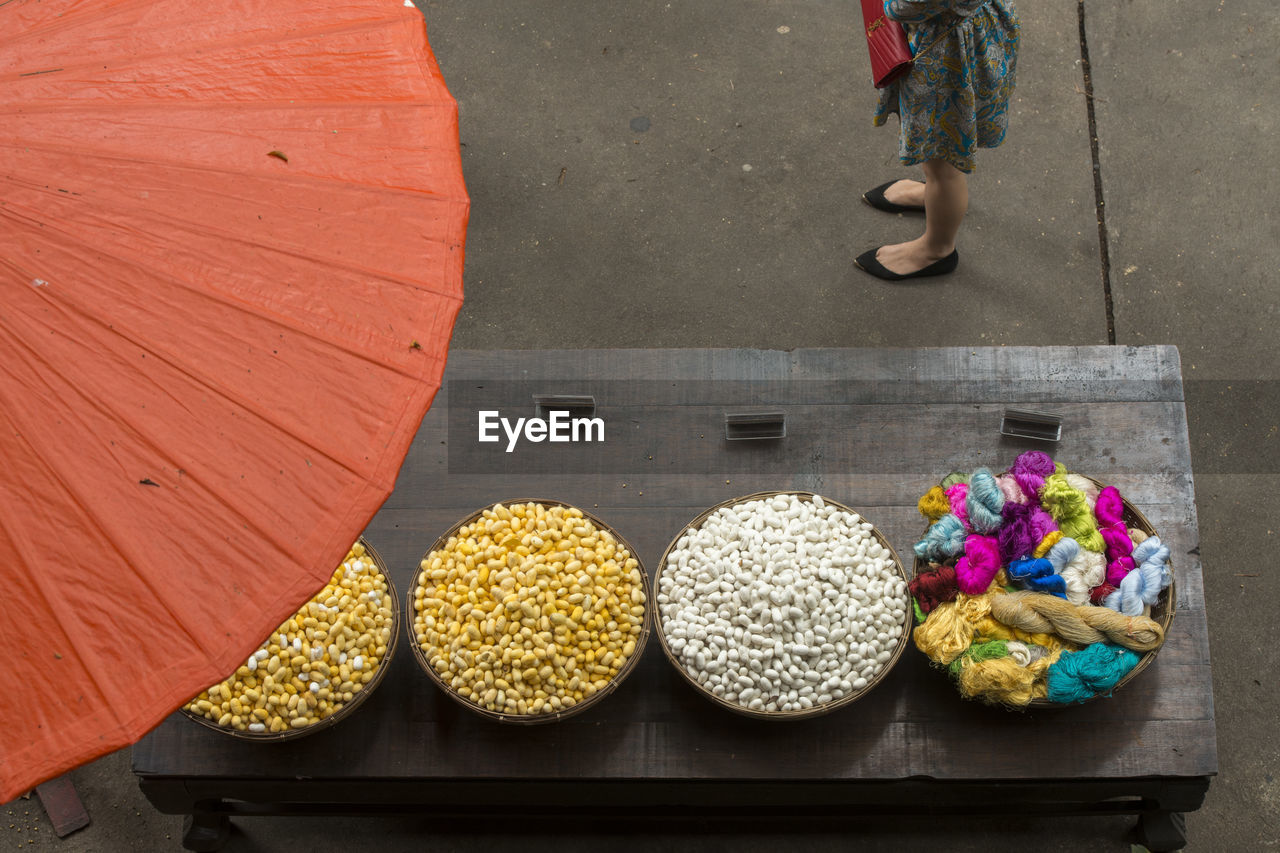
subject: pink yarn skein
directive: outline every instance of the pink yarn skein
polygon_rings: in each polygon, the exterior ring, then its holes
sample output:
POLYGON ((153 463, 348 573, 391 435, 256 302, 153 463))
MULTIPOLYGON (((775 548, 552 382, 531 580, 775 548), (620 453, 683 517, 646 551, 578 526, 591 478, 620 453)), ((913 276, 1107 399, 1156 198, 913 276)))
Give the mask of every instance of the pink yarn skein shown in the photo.
POLYGON ((955 569, 960 591, 970 595, 979 595, 985 593, 1001 567, 1001 561, 998 538, 975 534, 967 537, 965 543, 965 553, 956 564, 955 569))
POLYGON ((960 519, 966 529, 971 529, 968 517, 967 507, 968 483, 957 483, 944 491, 950 503, 952 513, 960 519))
POLYGON ((996 480, 1005 498, 1006 502, 1018 504, 1026 504, 1029 500, 1014 477, 1007 473, 997 477, 996 480))
POLYGON ((1133 544, 1123 520, 1123 503, 1118 490, 1113 486, 1107 486, 1099 492, 1094 508, 1094 513, 1098 522, 1099 530, 1106 544, 1106 555, 1108 559, 1106 582, 1118 587, 1123 578, 1136 566, 1132 556, 1133 544))

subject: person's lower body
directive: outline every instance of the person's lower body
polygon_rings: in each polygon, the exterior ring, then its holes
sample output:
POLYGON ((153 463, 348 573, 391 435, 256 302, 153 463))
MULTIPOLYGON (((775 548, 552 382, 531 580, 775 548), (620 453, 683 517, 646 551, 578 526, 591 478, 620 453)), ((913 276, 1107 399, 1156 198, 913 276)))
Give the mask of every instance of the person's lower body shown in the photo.
POLYGON ((873 275, 891 280, 942 274, 954 270, 958 259, 956 242, 968 203, 967 175, 945 160, 933 159, 924 162, 925 182, 899 181, 883 188, 883 199, 896 207, 909 208, 923 205, 925 214, 925 230, 920 237, 906 242, 882 246, 859 257, 856 262, 862 268, 873 275))
POLYGON ((911 71, 881 90, 872 123, 882 127, 894 113, 899 117, 899 159, 905 164, 923 163, 926 181, 897 181, 868 192, 863 198, 875 208, 899 213, 926 213, 925 232, 915 240, 880 247, 857 258, 859 266, 882 279, 897 280, 951 272, 957 265, 956 239, 968 205, 966 174, 974 170, 977 149, 998 147, 1004 140, 1011 98, 1015 85, 1019 22, 1010 0, 987 0, 957 22, 946 16, 919 16, 917 7, 935 7, 937 3, 893 3, 895 11, 909 15, 903 18, 916 58, 911 71))

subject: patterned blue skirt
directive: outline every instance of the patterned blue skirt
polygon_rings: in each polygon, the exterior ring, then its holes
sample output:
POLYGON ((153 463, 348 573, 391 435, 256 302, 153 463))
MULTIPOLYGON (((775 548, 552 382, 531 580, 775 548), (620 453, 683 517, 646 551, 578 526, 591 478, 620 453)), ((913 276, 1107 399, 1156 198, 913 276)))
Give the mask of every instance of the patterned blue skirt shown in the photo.
POLYGON ((903 23, 914 54, 941 37, 940 41, 919 58, 909 73, 882 90, 872 124, 882 126, 892 112, 900 115, 900 158, 906 166, 932 159, 944 159, 965 173, 973 172, 976 148, 998 146, 1005 137, 1010 99, 1014 88, 1019 29, 1018 15, 1009 0, 884 0, 886 15, 903 23))

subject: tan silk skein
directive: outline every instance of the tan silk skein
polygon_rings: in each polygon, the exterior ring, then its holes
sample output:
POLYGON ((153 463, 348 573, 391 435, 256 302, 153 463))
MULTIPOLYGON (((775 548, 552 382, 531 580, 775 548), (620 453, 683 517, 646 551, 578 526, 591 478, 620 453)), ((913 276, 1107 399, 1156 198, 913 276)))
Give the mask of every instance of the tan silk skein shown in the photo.
POLYGON ((1165 634, 1160 624, 1145 616, 1129 617, 1108 608, 1076 605, 1055 596, 1026 591, 1019 591, 990 597, 990 615, 1001 623, 1033 633, 1054 633, 1066 640, 1084 646, 1101 642, 1110 642, 1138 652, 1144 652, 1160 647, 1165 634))

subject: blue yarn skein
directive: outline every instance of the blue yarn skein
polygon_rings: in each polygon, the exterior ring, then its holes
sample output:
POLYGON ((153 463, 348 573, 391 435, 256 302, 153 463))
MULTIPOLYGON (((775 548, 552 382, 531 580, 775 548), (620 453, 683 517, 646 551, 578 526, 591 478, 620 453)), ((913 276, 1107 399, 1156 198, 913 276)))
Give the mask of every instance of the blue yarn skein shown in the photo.
POLYGON ((1118 588, 1103 600, 1103 605, 1128 616, 1142 615, 1145 607, 1154 605, 1158 600, 1160 592, 1170 584, 1172 576, 1168 561, 1170 549, 1162 544, 1157 536, 1151 536, 1134 548, 1133 557, 1136 566, 1122 580, 1118 588))
POLYGON ((1075 539, 1065 536, 1052 546, 1046 556, 1052 565, 1055 573, 1061 574, 1062 570, 1076 558, 1080 551, 1080 545, 1075 539))
POLYGON ((990 534, 996 531, 1003 523, 1002 511, 1005 501, 1004 495, 991 471, 986 468, 978 468, 970 477, 966 499, 966 509, 970 525, 975 532, 982 534, 990 534))
POLYGON ((940 563, 963 553, 967 531, 959 518, 951 513, 942 516, 927 529, 924 537, 914 545, 914 551, 920 559, 940 563))
POLYGON ((1048 694, 1049 701, 1064 704, 1083 702, 1097 695, 1110 692, 1121 679, 1136 666, 1141 657, 1138 653, 1113 644, 1095 643, 1078 652, 1064 651, 1056 662, 1049 667, 1047 674, 1048 694))
POLYGON ((1006 570, 1010 580, 1024 589, 1056 595, 1061 598, 1066 599, 1066 580, 1055 572, 1051 562, 1044 558, 1024 558, 1011 561, 1006 570))

